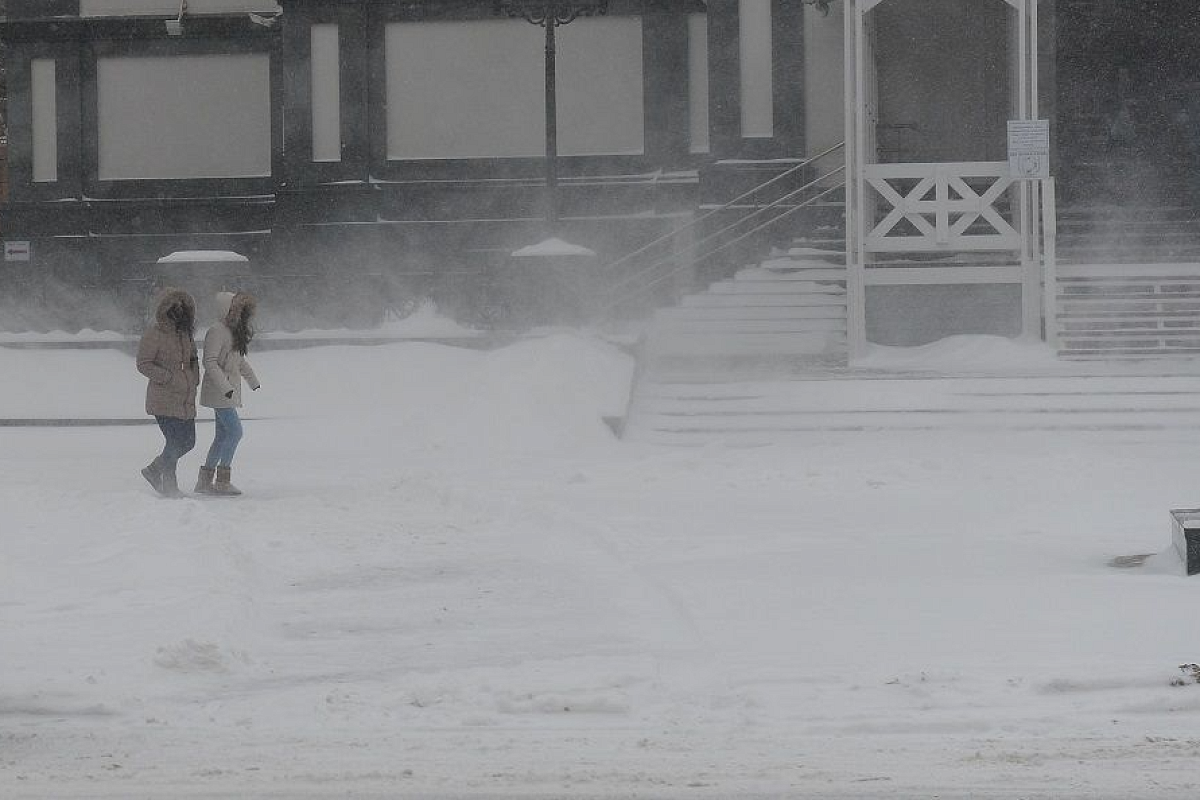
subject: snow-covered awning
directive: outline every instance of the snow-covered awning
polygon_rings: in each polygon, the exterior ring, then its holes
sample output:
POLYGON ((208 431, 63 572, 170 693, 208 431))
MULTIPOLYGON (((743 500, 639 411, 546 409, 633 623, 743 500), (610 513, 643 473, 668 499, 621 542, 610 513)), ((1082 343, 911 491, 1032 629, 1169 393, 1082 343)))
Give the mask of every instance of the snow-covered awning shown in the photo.
POLYGON ((512 257, 548 257, 581 256, 591 257, 597 254, 593 251, 580 245, 573 244, 557 238, 549 238, 539 243, 518 249, 512 253, 512 257))
POLYGON ((157 259, 157 264, 194 263, 237 262, 249 262, 248 258, 238 253, 231 251, 201 250, 193 251, 176 251, 157 259))

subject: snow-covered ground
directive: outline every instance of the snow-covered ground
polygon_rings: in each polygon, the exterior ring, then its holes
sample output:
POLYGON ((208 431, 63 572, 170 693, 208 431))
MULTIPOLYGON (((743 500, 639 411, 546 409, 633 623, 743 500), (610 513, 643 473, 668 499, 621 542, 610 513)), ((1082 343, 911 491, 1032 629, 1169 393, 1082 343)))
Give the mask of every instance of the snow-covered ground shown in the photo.
MULTIPOLYGON (((1200 661, 1200 576, 1188 579, 1169 547, 1168 508, 1200 505, 1200 424, 1163 430, 817 430, 782 447, 665 449, 616 441, 602 419, 623 409, 633 364, 624 352, 590 337, 561 333, 487 352, 419 342, 253 353, 263 390, 247 394, 247 434, 233 472, 244 498, 159 500, 137 474, 162 441, 154 426, 0 427, 0 797, 19 798, 600 796, 605 797, 1195 798, 1200 792, 1200 683, 1175 684, 1182 664, 1200 661), (1114 556, 1156 553, 1143 568, 1113 569, 1114 556)), ((141 418, 143 383, 128 355, 106 350, 0 350, 0 418, 141 418)), ((190 480, 213 430, 206 422, 180 474, 190 480)), ((846 393, 869 392, 878 381, 845 381, 846 393)), ((958 342, 975 364, 988 344, 958 342)), ((912 357, 875 352, 875 368, 912 357)))

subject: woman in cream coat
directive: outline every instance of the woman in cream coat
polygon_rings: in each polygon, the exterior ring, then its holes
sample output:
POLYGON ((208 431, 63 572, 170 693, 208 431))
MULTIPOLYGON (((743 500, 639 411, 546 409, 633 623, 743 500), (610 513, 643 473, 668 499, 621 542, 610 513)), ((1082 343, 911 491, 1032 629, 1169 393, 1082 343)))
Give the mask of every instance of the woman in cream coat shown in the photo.
POLYGON ((207 332, 203 346, 204 375, 200 395, 200 405, 214 409, 216 425, 215 435, 204 465, 200 469, 196 492, 204 494, 237 495, 242 494, 231 482, 231 464, 243 432, 237 408, 241 407, 242 378, 256 391, 261 385, 245 356, 254 334, 252 322, 256 307, 256 300, 247 293, 220 292, 216 296, 219 317, 207 332))

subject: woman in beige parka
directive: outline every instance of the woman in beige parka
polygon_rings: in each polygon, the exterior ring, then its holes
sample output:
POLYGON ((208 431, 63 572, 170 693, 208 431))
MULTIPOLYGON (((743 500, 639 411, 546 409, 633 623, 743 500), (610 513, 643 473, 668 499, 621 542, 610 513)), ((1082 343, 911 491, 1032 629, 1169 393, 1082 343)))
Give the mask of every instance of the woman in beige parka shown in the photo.
POLYGON ((140 340, 136 357, 137 370, 148 378, 145 409, 148 414, 154 416, 166 441, 161 454, 142 470, 142 475, 161 496, 176 497, 181 495, 177 483, 176 471, 178 459, 195 446, 196 393, 200 377, 194 338, 195 302, 188 293, 179 289, 167 288, 160 293, 156 305, 154 323, 147 328, 140 340))
POLYGON ((256 300, 248 293, 219 292, 216 296, 218 319, 209 329, 205 337, 203 348, 204 375, 200 396, 201 405, 214 409, 216 429, 205 463, 200 470, 195 492, 203 494, 238 495, 242 492, 231 483, 231 463, 243 433, 241 421, 237 410, 241 405, 242 378, 256 391, 261 385, 246 357, 254 332, 252 323, 256 307, 256 300))

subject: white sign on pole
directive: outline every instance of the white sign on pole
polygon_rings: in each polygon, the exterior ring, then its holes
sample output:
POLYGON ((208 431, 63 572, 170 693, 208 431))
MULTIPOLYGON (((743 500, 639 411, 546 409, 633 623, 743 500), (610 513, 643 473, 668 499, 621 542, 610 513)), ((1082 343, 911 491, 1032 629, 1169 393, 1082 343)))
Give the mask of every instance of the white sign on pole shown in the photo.
POLYGON ((14 241, 4 241, 4 261, 24 261, 26 262, 31 260, 31 243, 28 241, 14 241))
POLYGON ((1008 140, 1008 156, 1010 176, 1015 179, 1041 179, 1050 177, 1049 165, 1050 157, 1050 136, 1048 120, 1009 120, 1007 124, 1008 140))

